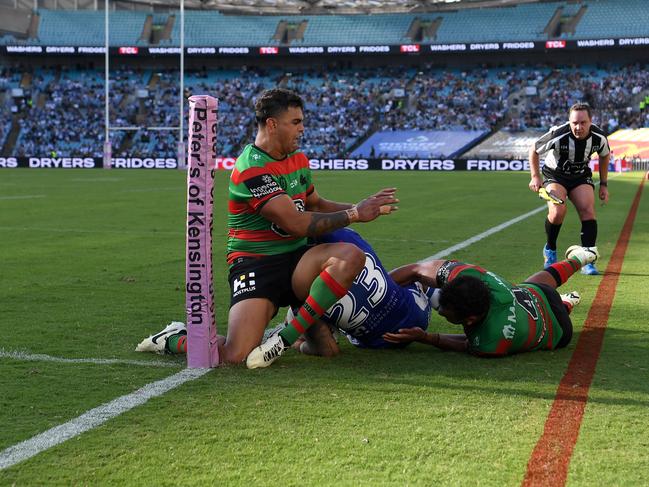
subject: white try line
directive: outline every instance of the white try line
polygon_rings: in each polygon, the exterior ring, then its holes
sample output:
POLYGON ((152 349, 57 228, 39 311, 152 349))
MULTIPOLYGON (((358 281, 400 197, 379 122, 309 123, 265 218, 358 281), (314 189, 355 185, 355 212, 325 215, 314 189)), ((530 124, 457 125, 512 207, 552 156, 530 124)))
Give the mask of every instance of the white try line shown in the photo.
POLYGON ((14 196, 0 196, 0 200, 14 200, 31 199, 44 198, 47 196, 45 195, 18 195, 14 196))
POLYGON ((212 369, 186 369, 178 373, 159 381, 149 384, 130 394, 122 396, 112 401, 91 410, 68 422, 50 429, 25 441, 10 447, 0 453, 0 470, 13 466, 65 441, 96 427, 119 415, 145 403, 150 399, 161 395, 189 381, 194 380, 208 373, 212 369))
POLYGON ((9 358, 21 361, 35 361, 61 363, 80 364, 111 365, 132 365, 141 366, 170 367, 177 368, 187 365, 183 363, 176 363, 158 360, 153 361, 135 360, 113 359, 83 358, 69 358, 57 357, 44 354, 32 354, 22 351, 13 351, 0 348, 0 358, 9 358))
POLYGON ((106 229, 89 230, 74 228, 54 228, 40 227, 0 226, 0 231, 27 231, 36 232, 59 233, 70 233, 93 234, 105 234, 149 236, 156 235, 182 235, 182 231, 166 231, 153 229, 145 231, 116 230, 106 229))

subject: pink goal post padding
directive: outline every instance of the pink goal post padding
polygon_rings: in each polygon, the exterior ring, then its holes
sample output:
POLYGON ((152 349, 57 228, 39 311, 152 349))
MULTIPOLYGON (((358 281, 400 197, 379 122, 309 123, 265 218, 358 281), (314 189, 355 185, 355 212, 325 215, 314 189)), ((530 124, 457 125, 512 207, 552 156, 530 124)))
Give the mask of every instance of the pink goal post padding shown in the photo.
POLYGON ((186 253, 186 278, 187 352, 188 368, 207 368, 217 366, 219 361, 216 333, 212 261, 213 189, 216 152, 218 99, 205 95, 189 97, 189 118, 188 149, 186 253))

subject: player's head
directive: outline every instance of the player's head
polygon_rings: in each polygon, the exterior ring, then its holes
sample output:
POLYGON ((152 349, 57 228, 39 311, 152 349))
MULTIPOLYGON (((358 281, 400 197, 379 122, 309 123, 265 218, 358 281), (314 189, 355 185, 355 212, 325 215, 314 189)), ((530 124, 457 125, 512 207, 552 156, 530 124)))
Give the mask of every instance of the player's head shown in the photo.
POLYGON ((574 136, 578 139, 585 139, 589 135, 592 122, 592 115, 591 108, 587 103, 579 102, 571 106, 569 113, 569 121, 571 130, 574 136))
POLYGON ((255 118, 260 129, 266 130, 282 148, 285 153, 294 152, 299 146, 299 139, 304 131, 303 118, 303 101, 294 91, 278 88, 263 91, 255 103, 255 118))
POLYGON ((438 313, 443 316, 450 322, 456 324, 471 325, 479 321, 486 315, 489 310, 490 302, 490 292, 486 284, 479 279, 469 276, 459 276, 445 284, 441 289, 441 294, 439 298, 439 306, 438 313))

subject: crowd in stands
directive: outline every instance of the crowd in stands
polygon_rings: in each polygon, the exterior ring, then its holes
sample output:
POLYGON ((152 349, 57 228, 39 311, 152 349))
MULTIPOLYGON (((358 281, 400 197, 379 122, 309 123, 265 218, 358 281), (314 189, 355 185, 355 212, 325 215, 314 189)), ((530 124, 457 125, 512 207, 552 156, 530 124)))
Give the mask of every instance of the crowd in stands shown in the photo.
POLYGON ((511 130, 524 130, 530 128, 546 129, 551 126, 563 123, 567 120, 567 107, 579 101, 586 101, 594 108, 593 121, 609 134, 620 128, 636 128, 649 126, 649 111, 637 111, 638 102, 635 98, 649 89, 649 66, 635 65, 608 67, 569 68, 553 69, 534 97, 530 97, 526 107, 519 117, 513 117, 509 124, 511 130))
MULTIPOLYGON (((253 106, 255 95, 272 86, 284 86, 298 91, 305 100, 305 132, 302 148, 312 157, 344 156, 376 130, 468 130, 491 131, 506 127, 513 131, 531 128, 543 129, 566 120, 567 108, 576 101, 588 101, 594 108, 596 120, 604 130, 611 132, 618 128, 649 126, 649 112, 637 110, 636 98, 645 95, 649 87, 649 72, 646 66, 633 65, 610 68, 579 68, 519 67, 448 70, 426 65, 417 68, 389 67, 375 68, 267 69, 205 70, 186 73, 184 95, 211 94, 219 99, 218 151, 225 156, 235 156, 254 136, 253 106), (535 87, 536 94, 525 94, 528 87, 535 87)), ((17 118, 20 132, 11 156, 73 155, 102 157, 104 136, 104 72, 98 69, 39 69, 31 72, 31 85, 20 102, 7 94, 22 79, 16 72, 0 71, 0 116, 0 150, 4 146, 11 127, 11 104, 21 103, 17 118)), ((145 130, 144 127, 178 127, 180 102, 178 71, 121 68, 110 73, 110 124, 115 127, 140 127, 132 131, 111 131, 113 156, 177 157, 178 130, 145 130)))

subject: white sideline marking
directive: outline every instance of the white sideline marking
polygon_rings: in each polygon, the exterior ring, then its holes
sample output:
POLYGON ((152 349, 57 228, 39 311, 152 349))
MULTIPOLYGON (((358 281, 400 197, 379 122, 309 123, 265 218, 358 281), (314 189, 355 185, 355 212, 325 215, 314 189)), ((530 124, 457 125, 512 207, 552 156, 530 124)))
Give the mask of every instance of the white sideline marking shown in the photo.
POLYGON ((158 360, 154 361, 114 359, 80 358, 69 358, 57 357, 44 354, 30 354, 26 352, 18 351, 11 351, 0 348, 0 358, 9 358, 26 361, 40 361, 62 363, 87 363, 99 365, 132 365, 145 366, 168 367, 184 367, 185 364, 176 363, 158 360))
POLYGON ((546 204, 540 207, 489 229, 464 241, 443 250, 421 261, 422 262, 427 262, 433 260, 440 259, 449 255, 456 251, 463 249, 485 238, 498 232, 535 214, 547 209, 546 204))
POLYGON ((50 429, 27 440, 12 446, 0 452, 0 470, 7 468, 32 457, 48 449, 98 426, 119 415, 147 402, 151 398, 157 397, 187 382, 199 378, 213 369, 186 369, 171 376, 156 382, 148 384, 133 393, 125 395, 91 410, 68 422, 50 429))
POLYGON ((4 196, 0 197, 0 200, 11 200, 30 199, 43 198, 47 196, 45 195, 18 195, 16 196, 4 196))

